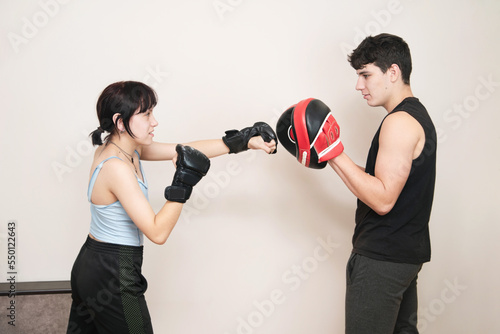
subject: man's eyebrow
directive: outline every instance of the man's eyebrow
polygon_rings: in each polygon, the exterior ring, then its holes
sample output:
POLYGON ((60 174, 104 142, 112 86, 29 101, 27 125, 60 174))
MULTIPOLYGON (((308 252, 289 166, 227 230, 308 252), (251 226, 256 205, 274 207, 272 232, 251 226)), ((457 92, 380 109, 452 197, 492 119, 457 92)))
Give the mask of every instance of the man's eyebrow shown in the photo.
POLYGON ((364 75, 369 73, 369 71, 367 70, 362 70, 356 74, 360 75, 364 75))

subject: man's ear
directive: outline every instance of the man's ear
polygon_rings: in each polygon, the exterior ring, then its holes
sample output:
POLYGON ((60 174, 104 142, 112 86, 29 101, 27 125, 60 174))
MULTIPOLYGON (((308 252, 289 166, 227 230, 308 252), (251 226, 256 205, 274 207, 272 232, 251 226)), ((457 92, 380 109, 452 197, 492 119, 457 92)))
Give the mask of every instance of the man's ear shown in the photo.
POLYGON ((401 71, 398 65, 397 64, 393 64, 389 67, 388 72, 391 82, 396 82, 400 77, 401 79, 401 71))
POLYGON ((123 123, 123 121, 121 117, 121 114, 117 113, 116 112, 113 116, 113 123, 115 124, 115 128, 121 133, 123 133, 125 130, 123 123))

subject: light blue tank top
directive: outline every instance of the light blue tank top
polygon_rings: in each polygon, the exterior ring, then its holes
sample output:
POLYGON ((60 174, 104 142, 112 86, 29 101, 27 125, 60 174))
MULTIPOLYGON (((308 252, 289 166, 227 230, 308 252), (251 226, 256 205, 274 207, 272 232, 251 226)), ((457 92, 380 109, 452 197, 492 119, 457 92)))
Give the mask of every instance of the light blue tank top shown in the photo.
MULTIPOLYGON (((91 202, 91 197, 93 188, 98 175, 104 163, 113 157, 121 160, 119 157, 113 156, 102 161, 95 169, 90 180, 88 190, 88 199, 90 203, 91 219, 90 228, 90 232, 92 236, 101 241, 116 244, 132 246, 143 246, 143 234, 132 221, 119 201, 113 203, 108 205, 96 205, 91 202)), ((148 188, 140 160, 139 161, 139 167, 144 179, 144 182, 137 178, 140 187, 144 195, 148 200, 148 188)), ((137 150, 135 153, 138 155, 137 150)))

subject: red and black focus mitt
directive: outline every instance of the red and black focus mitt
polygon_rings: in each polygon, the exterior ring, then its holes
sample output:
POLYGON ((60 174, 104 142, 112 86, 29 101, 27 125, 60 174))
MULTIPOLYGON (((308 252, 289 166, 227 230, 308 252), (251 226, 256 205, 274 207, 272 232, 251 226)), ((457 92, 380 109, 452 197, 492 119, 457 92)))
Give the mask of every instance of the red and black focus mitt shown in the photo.
POLYGON ((344 148, 340 138, 340 129, 328 106, 318 99, 308 98, 290 107, 282 114, 277 123, 276 130, 278 138, 288 152, 295 156, 300 163, 309 168, 320 169, 325 167, 327 161, 334 158, 343 152, 344 148))

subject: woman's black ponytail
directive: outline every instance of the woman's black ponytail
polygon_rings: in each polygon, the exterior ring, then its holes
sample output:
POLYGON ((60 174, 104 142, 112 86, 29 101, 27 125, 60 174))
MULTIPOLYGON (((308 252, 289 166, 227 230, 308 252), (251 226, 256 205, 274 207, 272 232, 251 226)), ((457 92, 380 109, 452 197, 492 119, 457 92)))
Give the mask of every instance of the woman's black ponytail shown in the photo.
POLYGON ((92 144, 95 146, 99 146, 103 144, 102 139, 101 137, 104 132, 104 130, 99 126, 97 129, 90 133, 90 135, 92 139, 92 144))

